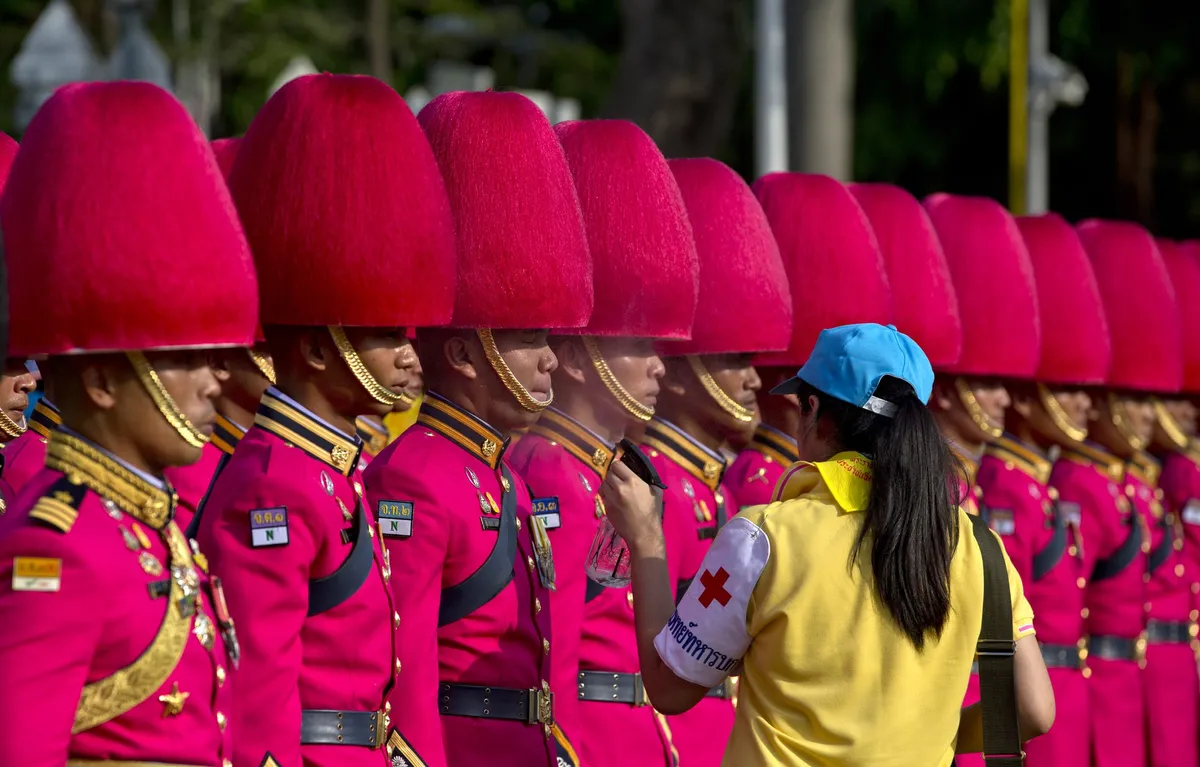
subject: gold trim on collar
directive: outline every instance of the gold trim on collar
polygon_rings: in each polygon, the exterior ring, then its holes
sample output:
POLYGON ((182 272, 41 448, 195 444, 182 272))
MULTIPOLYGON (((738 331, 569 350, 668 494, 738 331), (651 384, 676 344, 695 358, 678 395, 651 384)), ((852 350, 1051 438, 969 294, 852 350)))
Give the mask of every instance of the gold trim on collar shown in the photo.
POLYGON ((1042 485, 1048 484, 1053 464, 1049 460, 1018 440, 1008 435, 1004 435, 992 443, 985 446, 984 454, 994 457, 1020 470, 1042 485))
POLYGON ((213 436, 211 442, 226 454, 232 454, 238 444, 245 434, 245 430, 232 421, 217 412, 213 436))
POLYGON ((510 441, 487 423, 434 392, 426 392, 417 422, 454 442, 494 470, 499 464, 510 441))
POLYGON ((49 439, 51 435, 62 423, 61 415, 55 406, 43 397, 36 403, 32 416, 29 421, 29 428, 45 439, 49 439))
POLYGON ((84 440, 58 430, 50 438, 47 450, 46 467, 63 473, 71 484, 86 486, 103 498, 116 504, 119 509, 156 530, 162 530, 172 519, 177 500, 175 493, 155 486, 124 466, 117 460, 84 440))
POLYGON ((1062 453, 1063 457, 1080 464, 1094 466, 1116 483, 1124 480, 1126 465, 1122 460, 1103 449, 1090 443, 1079 443, 1064 449, 1062 453))
POLYGON ((255 418, 255 424, 307 453, 314 458, 330 466, 345 476, 350 476, 357 466, 362 444, 357 436, 351 437, 319 421, 307 412, 296 409, 274 395, 270 389, 263 396, 255 418))
POLYGON ((606 443, 598 436, 578 422, 560 411, 550 408, 545 411, 529 431, 560 445, 571 454, 598 474, 602 480, 606 475, 614 456, 614 448, 606 443))
POLYGON ((364 443, 364 450, 373 457, 383 450, 389 444, 389 434, 386 428, 365 416, 359 416, 355 422, 357 434, 364 443))
POLYGON ((643 444, 662 453, 686 470, 710 489, 715 492, 719 486, 726 467, 723 457, 703 446, 673 424, 656 417, 647 425, 643 439, 643 444))
POLYGON ((1150 454, 1143 451, 1135 454, 1132 459, 1128 462, 1127 473, 1132 474, 1152 489, 1157 488, 1162 469, 1161 464, 1150 454))
POLYGON ((799 460, 797 447, 794 440, 781 431, 765 424, 760 424, 756 429, 752 439, 748 447, 762 454, 766 457, 786 467, 799 460))

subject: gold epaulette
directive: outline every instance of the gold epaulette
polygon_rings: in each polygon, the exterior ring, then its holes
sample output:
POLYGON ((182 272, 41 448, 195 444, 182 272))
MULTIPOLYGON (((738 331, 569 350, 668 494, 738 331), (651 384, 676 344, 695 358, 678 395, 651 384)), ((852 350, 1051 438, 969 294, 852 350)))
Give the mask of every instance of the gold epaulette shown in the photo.
POLYGON ((79 514, 79 508, 87 491, 85 486, 70 482, 66 477, 62 477, 36 502, 30 513, 30 518, 39 521, 64 533, 70 532, 79 514))

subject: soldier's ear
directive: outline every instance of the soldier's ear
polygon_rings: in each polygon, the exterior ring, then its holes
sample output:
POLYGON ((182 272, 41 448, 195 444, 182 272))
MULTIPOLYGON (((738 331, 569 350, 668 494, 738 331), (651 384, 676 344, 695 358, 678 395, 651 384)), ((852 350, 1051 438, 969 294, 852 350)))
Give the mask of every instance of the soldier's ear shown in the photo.
POLYGON ((456 333, 447 337, 443 342, 442 351, 447 364, 454 370, 469 380, 476 380, 481 365, 486 365, 486 357, 481 342, 473 335, 469 337, 456 333))
MULTIPOLYGON (((79 372, 80 378, 85 394, 95 407, 102 410, 111 410, 116 404, 116 393, 118 378, 113 361, 97 358, 96 360, 83 365, 79 372)), ((132 375, 132 367, 127 372, 132 375)))
POLYGON ((228 354, 233 353, 243 354, 243 350, 239 349, 233 350, 214 350, 208 357, 208 365, 219 382, 223 384, 230 380, 231 374, 229 359, 228 354))
POLYGON ((337 356, 332 337, 326 329, 322 328, 318 329, 314 328, 300 334, 298 340, 301 357, 310 368, 322 372, 327 369, 331 360, 337 356))
POLYGON ((576 337, 559 337, 552 347, 558 362, 555 378, 563 376, 578 384, 583 384, 586 379, 587 371, 592 369, 592 363, 580 339, 576 337))
POLYGON ((696 378, 686 360, 681 357, 671 357, 663 359, 665 367, 665 374, 661 382, 661 389, 675 397, 686 397, 688 390, 686 382, 695 381, 696 378))

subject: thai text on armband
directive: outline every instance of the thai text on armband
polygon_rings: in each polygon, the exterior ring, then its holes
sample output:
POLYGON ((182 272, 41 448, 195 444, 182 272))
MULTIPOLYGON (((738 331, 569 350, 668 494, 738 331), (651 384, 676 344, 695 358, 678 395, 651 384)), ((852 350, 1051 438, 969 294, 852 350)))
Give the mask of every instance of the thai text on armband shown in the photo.
POLYGON ((716 649, 711 647, 690 630, 698 624, 683 622, 676 611, 667 626, 667 630, 671 636, 687 654, 704 664, 719 671, 726 671, 732 668, 739 662, 741 658, 732 658, 716 649))

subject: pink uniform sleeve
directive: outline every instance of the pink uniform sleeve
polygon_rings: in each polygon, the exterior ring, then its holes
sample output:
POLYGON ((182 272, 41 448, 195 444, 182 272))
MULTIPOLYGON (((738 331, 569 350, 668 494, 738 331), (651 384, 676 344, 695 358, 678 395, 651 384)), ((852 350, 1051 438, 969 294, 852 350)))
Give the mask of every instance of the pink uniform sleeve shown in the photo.
POLYGON ((223 579, 228 606, 236 624, 242 650, 234 699, 234 765, 261 765, 268 753, 283 766, 301 765, 300 744, 301 708, 298 685, 303 658, 301 632, 307 613, 310 570, 318 549, 308 519, 313 512, 301 494, 290 487, 292 478, 225 473, 221 482, 238 482, 236 492, 228 485, 208 503, 203 518, 199 543, 210 559, 212 572, 227 574, 223 579), (287 507, 287 545, 252 547, 249 515, 253 510, 287 507))
POLYGON ((106 592, 101 543, 31 523, 21 528, 5 530, 0 540, 0 686, 0 764, 27 767, 61 767, 67 762, 71 731, 81 691, 85 685, 105 616, 97 608, 106 592), (56 591, 14 591, 14 557, 44 558, 61 561, 60 585, 56 591))
MULTIPOLYGON (((436 490, 416 467, 406 466, 404 470, 397 470, 376 459, 365 474, 367 502, 376 510, 380 501, 409 501, 413 503, 413 531, 410 538, 387 538, 392 570, 391 584, 394 606, 399 617, 396 646, 401 669, 390 697, 392 723, 409 741, 428 767, 447 767, 437 696, 439 681, 438 642, 438 616, 443 585, 443 570, 450 544, 450 516, 440 508, 436 490)), ((393 453, 388 461, 400 460, 398 453, 393 453)))

